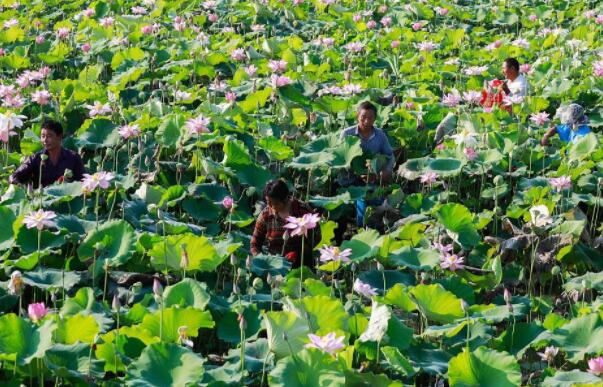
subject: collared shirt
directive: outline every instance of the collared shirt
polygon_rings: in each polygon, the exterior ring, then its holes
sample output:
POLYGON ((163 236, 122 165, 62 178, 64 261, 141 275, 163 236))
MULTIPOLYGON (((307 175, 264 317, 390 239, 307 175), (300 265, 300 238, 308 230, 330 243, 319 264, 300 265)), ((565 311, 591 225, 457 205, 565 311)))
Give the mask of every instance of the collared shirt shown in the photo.
POLYGON ((564 142, 575 142, 579 137, 584 136, 591 132, 589 126, 584 124, 578 126, 576 130, 572 130, 572 125, 565 125, 561 124, 556 127, 560 140, 564 142))
MULTIPOLYGON (((60 155, 56 164, 53 164, 49 157, 43 164, 41 174, 41 182, 43 187, 47 186, 63 178, 66 168, 72 171, 72 181, 79 181, 83 179, 84 167, 81 157, 76 153, 62 147, 60 155)), ((29 157, 10 177, 9 182, 15 184, 33 184, 34 188, 38 188, 40 170, 41 156, 43 154, 49 155, 47 150, 42 150, 29 157)))
POLYGON ((393 151, 386 134, 383 130, 375 127, 373 129, 373 133, 366 139, 359 133, 358 126, 355 125, 344 130, 341 135, 341 139, 347 136, 355 136, 361 139, 360 145, 364 153, 368 153, 385 155, 387 159, 387 163, 383 170, 392 173, 395 161, 393 154, 393 151))
POLYGON ((524 75, 520 74, 512 81, 508 81, 507 86, 510 91, 510 96, 519 96, 526 97, 528 92, 528 83, 524 75))

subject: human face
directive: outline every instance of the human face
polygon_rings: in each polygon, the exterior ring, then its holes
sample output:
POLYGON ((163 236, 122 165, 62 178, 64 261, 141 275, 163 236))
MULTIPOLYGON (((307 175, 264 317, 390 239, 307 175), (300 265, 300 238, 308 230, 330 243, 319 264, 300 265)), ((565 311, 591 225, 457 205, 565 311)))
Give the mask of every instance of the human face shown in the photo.
POLYGON ((375 113, 371 110, 367 109, 361 109, 361 110, 357 112, 358 127, 362 130, 365 131, 371 130, 373 127, 376 117, 375 113))
POLYGON ((48 129, 43 128, 41 131, 41 140, 42 144, 47 151, 54 151, 60 149, 61 146, 62 136, 58 135, 53 131, 48 129))
POLYGON ((275 214, 281 213, 285 210, 287 205, 286 201, 284 202, 274 199, 267 197, 267 203, 271 211, 275 214))
POLYGON ((518 76, 518 71, 511 66, 510 66, 505 62, 503 62, 502 71, 506 79, 513 80, 518 76))

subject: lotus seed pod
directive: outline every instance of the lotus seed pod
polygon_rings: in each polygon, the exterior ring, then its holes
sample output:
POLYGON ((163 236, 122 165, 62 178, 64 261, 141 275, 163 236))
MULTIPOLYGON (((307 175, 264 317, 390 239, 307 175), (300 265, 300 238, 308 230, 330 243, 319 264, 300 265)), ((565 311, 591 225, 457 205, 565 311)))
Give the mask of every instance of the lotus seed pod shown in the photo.
POLYGON ((41 155, 41 160, 44 161, 46 161, 48 159, 48 155, 44 154, 41 155))
POLYGON ((258 291, 262 289, 264 284, 262 279, 258 277, 257 277, 253 280, 252 284, 253 288, 258 291))
POLYGON ((554 276, 558 276, 560 274, 561 270, 559 266, 554 266, 551 271, 551 274, 554 276))
POLYGON ((501 185, 504 181, 503 177, 500 175, 498 175, 494 177, 493 181, 496 186, 501 185))

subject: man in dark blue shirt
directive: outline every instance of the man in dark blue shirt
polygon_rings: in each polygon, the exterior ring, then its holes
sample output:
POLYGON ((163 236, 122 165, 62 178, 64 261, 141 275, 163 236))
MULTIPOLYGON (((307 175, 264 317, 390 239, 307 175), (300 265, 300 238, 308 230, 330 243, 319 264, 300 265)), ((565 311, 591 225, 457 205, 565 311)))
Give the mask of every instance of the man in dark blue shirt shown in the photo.
POLYGON ((38 187, 40 183, 44 187, 56 182, 69 181, 78 181, 82 180, 84 171, 83 163, 81 157, 76 153, 62 147, 63 129, 60 123, 51 120, 43 122, 41 130, 41 139, 44 149, 29 157, 9 178, 9 182, 13 184, 32 184, 34 188, 38 187), (64 176, 68 169, 70 172, 69 176, 64 176))

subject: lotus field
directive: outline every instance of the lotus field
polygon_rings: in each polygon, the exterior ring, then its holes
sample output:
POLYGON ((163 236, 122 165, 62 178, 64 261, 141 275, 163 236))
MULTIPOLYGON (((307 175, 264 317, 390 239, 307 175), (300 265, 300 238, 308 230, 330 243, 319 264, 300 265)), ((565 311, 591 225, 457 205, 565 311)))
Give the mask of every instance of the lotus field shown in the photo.
POLYGON ((597 1, 529 0, 507 1, 183 0, 3 0, 0 6, 0 375, 1 385, 260 386, 603 386, 603 146, 603 4, 597 1), (279 236, 283 249, 252 251, 261 220, 275 208, 264 187, 278 177, 310 212, 289 217, 279 236), (375 113, 357 107, 367 100, 377 107, 374 126, 393 150, 391 177, 384 175, 384 155, 365 151, 361 114, 375 113), (517 58, 520 77, 529 84, 525 95, 501 94, 497 103, 483 104, 492 84, 506 89, 507 58, 517 58), (571 102, 584 107, 587 132, 568 131, 571 141, 562 138, 559 114, 571 102), (43 172, 82 158, 84 171, 67 168, 45 183, 43 172), (28 185, 13 178, 30 162, 36 162, 28 185), (365 184, 342 184, 345 175, 364 178, 365 184), (301 242, 300 253, 285 253, 286 243, 301 242), (342 136, 343 130, 358 123, 356 135, 342 136), (58 122, 65 134, 46 126, 49 119, 58 122))

